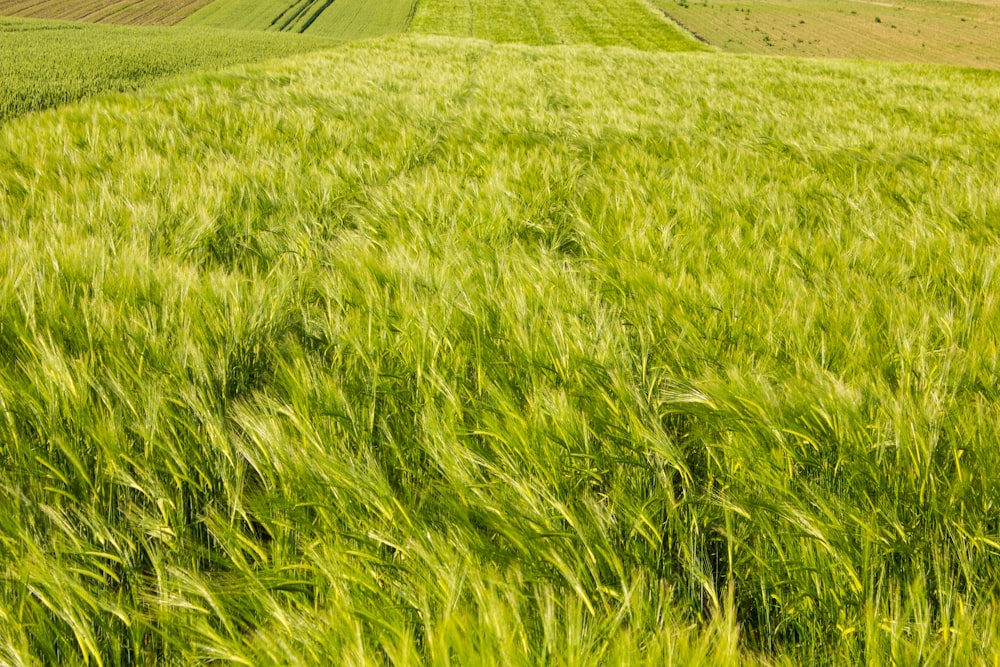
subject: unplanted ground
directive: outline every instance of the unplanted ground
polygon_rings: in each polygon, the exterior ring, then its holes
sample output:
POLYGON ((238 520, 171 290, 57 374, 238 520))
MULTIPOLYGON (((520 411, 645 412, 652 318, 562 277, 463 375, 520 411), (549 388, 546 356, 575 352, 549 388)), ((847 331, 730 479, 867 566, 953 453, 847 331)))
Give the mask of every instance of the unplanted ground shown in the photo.
POLYGON ((656 0, 657 6, 709 43, 729 52, 933 63, 1000 69, 1000 3, 995 0, 942 2, 935 0, 900 0, 893 2, 876 2, 861 0, 771 0, 749 2, 742 0, 656 0))
POLYGON ((175 29, 105 26, 24 19, 0 19, 0 38, 4 56, 0 61, 0 123, 30 112, 42 110, 101 93, 127 91, 182 72, 216 69, 236 64, 253 62, 336 46, 337 42, 318 38, 203 29, 175 29))
POLYGON ((539 49, 435 38, 398 38, 182 82, 15 120, 0 131, 0 662, 188 664, 224 660, 253 664, 493 664, 739 664, 768 660, 793 664, 992 664, 1000 653, 997 584, 1000 579, 1000 433, 999 191, 1000 76, 976 71, 572 48, 539 49))

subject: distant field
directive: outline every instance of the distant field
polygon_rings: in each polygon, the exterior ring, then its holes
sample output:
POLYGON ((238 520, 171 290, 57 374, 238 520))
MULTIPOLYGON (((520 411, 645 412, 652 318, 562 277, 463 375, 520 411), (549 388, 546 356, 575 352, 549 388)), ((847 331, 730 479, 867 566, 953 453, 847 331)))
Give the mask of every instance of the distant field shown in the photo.
POLYGON ((216 0, 203 8, 186 19, 185 25, 206 27, 227 28, 242 30, 261 30, 276 29, 274 24, 295 0, 216 0))
POLYGON ((592 44, 606 46, 627 46, 647 50, 701 50, 701 45, 671 23, 658 11, 641 0, 582 0, 570 4, 549 0, 520 0, 514 3, 503 0, 475 0, 461 4, 445 0, 379 0, 375 2, 363 0, 216 0, 189 17, 185 25, 277 31, 298 32, 341 39, 352 39, 407 31, 428 34, 479 38, 499 42, 517 42, 535 45, 558 44, 592 44))
POLYGON ((101 23, 140 25, 174 25, 212 0, 89 0, 0 0, 0 16, 53 19, 101 23))
POLYGON ((357 39, 405 31, 415 10, 416 0, 236 0, 110 0, 0 0, 0 16, 133 25, 173 25, 186 20, 186 25, 209 28, 307 33, 313 36, 340 39, 357 39))
POLYGON ((317 19, 309 30, 309 34, 339 39, 357 39, 404 31, 409 24, 417 5, 417 0, 383 0, 378 4, 377 11, 373 11, 371 0, 335 0, 317 19))
POLYGON ((406 31, 416 0, 216 0, 188 18, 185 24, 195 26, 306 33, 311 35, 344 39, 354 39, 406 31))
POLYGON ((186 26, 252 31, 307 33, 313 36, 347 40, 411 31, 428 34, 475 37, 498 42, 516 42, 536 45, 559 44, 592 44, 602 46, 624 46, 647 50, 685 51, 703 49, 698 43, 643 0, 580 0, 571 4, 549 0, 473 0, 458 6, 449 0, 256 0, 115 0, 109 3, 93 0, 0 0, 0 16, 58 19, 99 23, 170 25, 182 22, 186 26))
POLYGON ((708 2, 681 0, 656 0, 657 4, 672 17, 709 43, 731 52, 933 63, 994 68, 1000 68, 1000 1, 990 0, 949 2, 932 0, 904 0, 885 2, 854 0, 712 0, 708 2))
POLYGON ((333 47, 337 42, 320 38, 204 29, 174 29, 92 25, 23 19, 0 19, 0 39, 4 56, 0 61, 0 123, 26 113, 45 109, 103 92, 132 90, 148 83, 177 73, 218 68, 333 47))
POLYGON ((458 5, 452 0, 420 0, 411 30, 419 33, 478 38, 499 42, 516 42, 537 45, 568 44, 591 44, 603 46, 626 46, 646 50, 684 51, 701 49, 700 45, 665 19, 643 0, 579 0, 575 2, 561 2, 557 0, 472 0, 458 5))

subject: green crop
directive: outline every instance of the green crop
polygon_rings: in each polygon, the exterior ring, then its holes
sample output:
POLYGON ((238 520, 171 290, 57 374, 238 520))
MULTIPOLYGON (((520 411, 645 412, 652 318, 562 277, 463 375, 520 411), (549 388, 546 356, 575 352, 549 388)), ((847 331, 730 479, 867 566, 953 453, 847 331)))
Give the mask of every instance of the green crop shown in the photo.
POLYGON ((177 29, 92 25, 23 19, 0 18, 0 123, 29 112, 43 110, 101 93, 129 91, 179 73, 218 68, 333 47, 336 43, 326 39, 191 28, 177 29))
POLYGON ((380 0, 376 2, 361 0, 217 0, 192 15, 184 24, 275 31, 300 32, 342 39, 353 39, 407 31, 429 34, 476 37, 496 41, 535 44, 591 44, 605 46, 624 46, 648 50, 703 50, 702 46, 643 0, 608 2, 604 0, 577 0, 569 4, 546 0, 531 0, 520 4, 494 0, 480 0, 459 6, 444 0, 380 0))
POLYGON ((357 39, 402 32, 409 26, 416 4, 413 0, 321 0, 216 0, 188 18, 184 25, 300 33, 338 39, 357 39))
POLYGON ((302 25, 286 24, 284 20, 298 17, 297 10, 307 12, 310 17, 319 9, 326 5, 326 0, 304 0, 298 3, 291 0, 216 0, 193 14, 183 24, 187 26, 194 26, 249 30, 298 32, 302 25))
POLYGON ((1000 579, 997 242, 1000 75, 950 69, 568 47, 552 49, 408 36, 348 45, 335 51, 211 75, 15 120, 0 128, 0 662, 15 664, 448 664, 476 665, 993 664, 998 654, 997 583, 1000 579))
POLYGON ((415 11, 419 3, 415 0, 381 0, 376 4, 368 0, 335 0, 316 19, 308 30, 308 34, 344 40, 365 38, 402 32, 409 28, 415 11))
POLYGON ((450 0, 420 0, 411 28, 412 32, 484 39, 499 42, 516 42, 536 45, 587 44, 602 46, 622 46, 651 51, 695 51, 706 49, 690 35, 668 20, 660 10, 654 8, 644 0, 576 0, 569 2, 554 0, 526 0, 522 2, 510 2, 506 0, 475 0, 457 5, 450 0))

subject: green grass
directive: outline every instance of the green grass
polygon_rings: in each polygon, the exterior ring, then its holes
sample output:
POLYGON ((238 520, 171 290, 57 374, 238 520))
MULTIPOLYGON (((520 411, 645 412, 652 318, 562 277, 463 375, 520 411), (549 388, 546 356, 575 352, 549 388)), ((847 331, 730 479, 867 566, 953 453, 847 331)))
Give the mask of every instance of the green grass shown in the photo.
POLYGON ((474 665, 991 664, 1000 656, 998 503, 998 280, 1000 75, 960 70, 570 48, 550 49, 413 36, 379 41, 92 101, 6 124, 0 136, 0 662, 72 664, 317 663, 474 665))
POLYGON ((577 0, 570 2, 551 0, 473 0, 458 4, 450 0, 420 0, 410 30, 418 33, 478 38, 498 42, 516 42, 536 45, 589 44, 601 46, 624 46, 643 50, 688 51, 704 50, 703 46, 666 19, 662 13, 644 0, 577 0))
POLYGON ((366 38, 406 31, 419 0, 381 0, 375 7, 370 0, 335 0, 332 4, 320 15, 308 30, 308 34, 317 35, 344 40, 366 38))
POLYGON ((578 0, 569 3, 550 0, 528 0, 512 3, 501 0, 476 0, 458 6, 449 0, 379 0, 375 2, 355 0, 216 0, 188 18, 184 25, 299 32, 341 39, 354 39, 410 31, 418 33, 478 38, 501 42, 517 42, 538 45, 567 44, 591 44, 601 46, 623 46, 647 50, 685 51, 704 50, 703 46, 667 20, 661 12, 642 0, 578 0))
POLYGON ((284 0, 216 0, 185 20, 185 25, 305 33, 316 36, 340 39, 359 39, 405 31, 411 19, 415 4, 414 0, 284 0))
POLYGON ((39 111, 102 93, 129 91, 180 73, 211 69, 281 57, 335 46, 336 42, 318 38, 271 35, 215 30, 122 27, 21 19, 0 18, 0 41, 3 45, 3 57, 0 61, 0 123, 30 112, 39 111))
MULTIPOLYGON (((290 0, 215 0, 185 20, 183 25, 248 30, 267 30, 280 31, 280 25, 276 22, 284 16, 287 10, 307 4, 311 6, 318 3, 309 1, 297 2, 290 0)), ((316 7, 326 4, 325 0, 316 7)))

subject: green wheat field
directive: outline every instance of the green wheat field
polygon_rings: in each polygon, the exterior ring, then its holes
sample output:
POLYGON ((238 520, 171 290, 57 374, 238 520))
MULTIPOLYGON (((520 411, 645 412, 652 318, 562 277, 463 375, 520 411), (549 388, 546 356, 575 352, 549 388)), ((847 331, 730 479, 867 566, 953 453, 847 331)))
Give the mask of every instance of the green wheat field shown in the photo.
MULTIPOLYGON (((697 40, 646 0, 404 1, 215 0, 170 28, 59 22, 73 7, 61 0, 49 18, 0 18, 0 665, 711 666, 1000 665, 1000 72, 929 64, 736 55, 697 40)), ((168 0, 150 15, 177 16, 168 0)))

